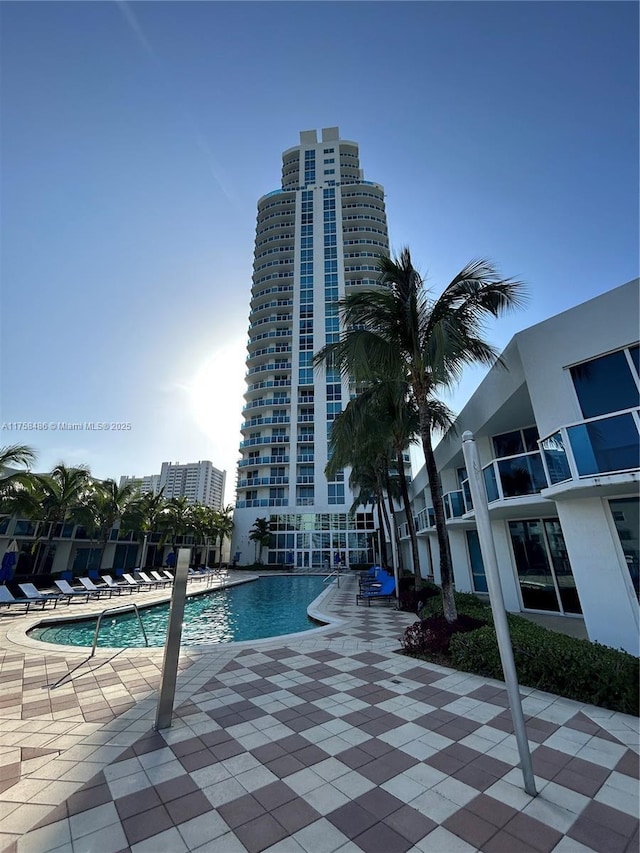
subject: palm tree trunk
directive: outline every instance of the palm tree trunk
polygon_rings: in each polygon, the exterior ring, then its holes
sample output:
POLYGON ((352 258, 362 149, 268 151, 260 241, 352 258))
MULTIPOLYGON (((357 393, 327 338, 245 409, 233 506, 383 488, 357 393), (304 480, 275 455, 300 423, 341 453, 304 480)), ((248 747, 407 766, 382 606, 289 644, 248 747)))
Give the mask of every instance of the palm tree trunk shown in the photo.
POLYGON ((428 403, 426 399, 419 401, 421 436, 430 491, 432 496, 435 520, 436 533, 440 554, 440 569, 444 616, 449 623, 454 622, 457 618, 457 612, 454 598, 453 575, 442 495, 442 486, 434 455, 431 439, 430 419, 428 413, 428 403))
POLYGON ((380 500, 376 499, 375 503, 378 519, 378 527, 377 531, 378 535, 378 548, 379 552, 378 556, 380 565, 385 566, 387 561, 386 558, 386 545, 384 523, 384 519, 382 513, 380 500))
POLYGON ((393 557, 392 563, 395 567, 396 563, 400 572, 404 569, 403 558, 399 545, 400 538, 399 535, 399 529, 395 513, 396 513, 395 502, 392 496, 392 490, 388 467, 387 465, 384 476, 385 482, 385 487, 389 508, 390 524, 393 524, 393 530, 395 535, 391 537, 391 528, 390 535, 392 545, 393 557))
POLYGON ((397 451, 397 463, 402 497, 407 520, 411 546, 415 588, 417 589, 421 577, 417 538, 414 518, 410 502, 406 477, 404 466, 403 451, 397 451))
POLYGON ((387 542, 386 535, 388 531, 388 540, 391 541, 391 532, 390 523, 383 494, 380 490, 377 497, 379 513, 382 519, 382 529, 383 537, 382 539, 384 554, 381 554, 381 560, 384 568, 388 568, 388 563, 386 543, 387 542))

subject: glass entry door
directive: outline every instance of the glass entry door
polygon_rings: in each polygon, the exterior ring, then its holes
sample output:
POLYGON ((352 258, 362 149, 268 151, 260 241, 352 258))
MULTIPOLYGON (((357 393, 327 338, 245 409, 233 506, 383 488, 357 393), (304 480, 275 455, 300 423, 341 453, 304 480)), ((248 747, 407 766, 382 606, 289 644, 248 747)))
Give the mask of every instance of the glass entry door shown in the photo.
POLYGON ((582 612, 559 520, 557 519, 510 521, 509 527, 524 609, 562 613, 581 614, 582 612))

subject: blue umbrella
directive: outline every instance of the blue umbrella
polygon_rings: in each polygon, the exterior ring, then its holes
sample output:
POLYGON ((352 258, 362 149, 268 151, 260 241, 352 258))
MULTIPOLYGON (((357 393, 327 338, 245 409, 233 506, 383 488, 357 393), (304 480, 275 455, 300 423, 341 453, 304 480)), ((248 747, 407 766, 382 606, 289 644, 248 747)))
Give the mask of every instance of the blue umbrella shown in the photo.
POLYGON ((0 566, 0 582, 4 583, 5 582, 12 579, 18 556, 18 547, 16 541, 12 540, 2 559, 0 566))

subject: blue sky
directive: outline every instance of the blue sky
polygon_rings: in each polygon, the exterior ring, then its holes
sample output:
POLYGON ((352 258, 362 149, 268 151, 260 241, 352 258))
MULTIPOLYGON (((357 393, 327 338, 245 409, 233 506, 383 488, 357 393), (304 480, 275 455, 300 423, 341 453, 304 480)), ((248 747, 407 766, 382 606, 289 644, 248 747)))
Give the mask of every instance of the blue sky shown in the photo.
MULTIPOLYGON (((438 292, 472 257, 489 256, 505 274, 526 279, 530 293, 529 308, 489 328, 489 339, 502 348, 516 331, 625 282, 638 274, 638 4, 612 2, 393 2, 99 2, 5 2, 0 4, 2 93, 1 210, 2 215, 0 420, 10 422, 100 422, 132 424, 130 431, 2 431, 0 445, 27 442, 39 449, 39 469, 84 462, 100 477, 159 472, 161 462, 207 459, 228 472, 228 500, 235 480, 257 198, 280 185, 281 151, 299 143, 299 130, 339 125, 342 138, 358 141, 365 178, 384 184, 392 247, 410 246, 414 261, 438 292)), ((450 403, 459 410, 483 374, 471 370, 450 403)))

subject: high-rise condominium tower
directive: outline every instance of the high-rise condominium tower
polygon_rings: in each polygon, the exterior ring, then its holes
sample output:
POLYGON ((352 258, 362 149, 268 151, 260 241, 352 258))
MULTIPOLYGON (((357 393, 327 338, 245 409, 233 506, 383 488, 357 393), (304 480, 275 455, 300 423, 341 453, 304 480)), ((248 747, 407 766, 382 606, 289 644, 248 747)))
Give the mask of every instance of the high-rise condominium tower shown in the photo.
POLYGON ((271 543, 261 556, 272 564, 292 564, 298 567, 325 566, 343 560, 348 564, 371 560, 370 540, 374 522, 371 511, 349 512, 353 502, 346 471, 328 482, 324 474, 332 422, 350 399, 349 381, 336 373, 313 368, 313 357, 325 344, 338 340, 340 328, 338 301, 352 290, 377 286, 376 257, 389 252, 383 186, 363 179, 357 144, 340 138, 338 128, 326 128, 318 141, 316 131, 302 131, 299 145, 282 153, 282 187, 261 197, 258 202, 245 395, 232 553, 242 565, 253 561, 259 550, 248 536, 257 518, 268 518, 272 534, 271 543))

